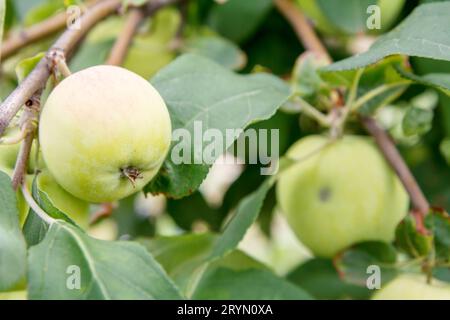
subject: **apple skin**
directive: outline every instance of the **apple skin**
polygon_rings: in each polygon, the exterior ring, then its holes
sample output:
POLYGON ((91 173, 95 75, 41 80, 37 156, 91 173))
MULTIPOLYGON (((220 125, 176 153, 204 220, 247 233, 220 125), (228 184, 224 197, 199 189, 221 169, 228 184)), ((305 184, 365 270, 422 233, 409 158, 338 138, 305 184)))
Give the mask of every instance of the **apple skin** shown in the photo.
MULTIPOLYGON (((74 197, 74 196, 66 191, 57 183, 48 170, 44 169, 38 174, 36 183, 39 190, 47 195, 54 206, 74 220, 80 227, 87 228, 89 224, 89 203, 74 197)), ((28 187, 31 188, 31 182, 28 187)))
POLYGON ((450 300, 450 284, 434 279, 433 278, 431 284, 427 284, 425 276, 409 274, 403 274, 392 280, 387 285, 376 292, 371 299, 376 300, 450 300))
POLYGON ((317 257, 332 257, 340 251, 358 242, 374 240, 389 241, 393 240, 397 224, 406 216, 408 207, 408 197, 400 182, 370 139, 365 137, 353 136, 346 136, 319 150, 329 140, 324 136, 312 135, 297 141, 287 152, 288 157, 301 160, 281 173, 276 188, 278 202, 295 234, 317 257))
MULTIPOLYGON (((89 220, 89 203, 76 198, 60 187, 47 170, 44 163, 40 161, 42 167, 41 171, 37 177, 37 182, 38 189, 46 194, 55 207, 68 215, 81 227, 87 227, 89 220)), ((15 164, 20 147, 20 144, 12 145, 0 145, 0 170, 12 177, 15 164)), ((19 213, 19 221, 21 226, 24 224, 29 210, 29 207, 24 198, 21 190, 16 191, 17 201, 17 205, 19 213)), ((33 144, 28 169, 29 174, 25 177, 28 189, 31 191, 34 178, 33 172, 36 168, 34 157, 36 145, 33 144)))
POLYGON ((39 137, 45 162, 53 177, 68 192, 85 201, 96 203, 116 201, 140 190, 156 175, 168 152, 171 140, 171 122, 167 108, 162 98, 149 82, 128 70, 113 66, 95 66, 73 74, 62 81, 49 95, 41 115, 39 130, 39 137), (134 182, 127 178, 123 171, 129 172, 130 168, 136 170, 139 176, 134 182))

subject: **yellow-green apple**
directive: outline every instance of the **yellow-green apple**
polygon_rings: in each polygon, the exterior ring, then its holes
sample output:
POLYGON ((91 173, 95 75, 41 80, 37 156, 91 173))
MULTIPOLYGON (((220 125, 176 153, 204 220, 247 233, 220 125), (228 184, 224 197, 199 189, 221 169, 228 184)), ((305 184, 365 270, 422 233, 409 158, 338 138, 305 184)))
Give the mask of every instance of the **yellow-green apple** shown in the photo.
POLYGON ((149 82, 132 72, 123 68, 103 65, 85 69, 69 76, 56 86, 47 99, 40 118, 39 135, 44 160, 51 174, 63 188, 80 199, 95 203, 116 201, 140 190, 156 175, 168 152, 171 140, 171 122, 167 108, 162 98, 149 82))
POLYGON ((287 156, 298 161, 281 172, 277 186, 277 197, 280 208, 284 212, 291 227, 301 241, 317 256, 330 257, 347 247, 358 242, 373 240, 393 241, 396 226, 408 212, 408 197, 403 187, 374 144, 369 138, 357 136, 345 136, 336 141, 330 142, 327 137, 315 135, 298 140, 287 152, 287 156))
POLYGON ((373 295, 372 299, 377 300, 450 300, 450 284, 432 278, 430 283, 427 283, 426 277, 422 275, 402 274, 388 283, 373 295))
MULTIPOLYGON (((41 172, 38 175, 36 181, 38 189, 46 194, 54 206, 68 215, 82 227, 87 227, 89 218, 89 203, 76 198, 61 188, 53 178, 45 167, 41 160, 39 164, 41 172)), ((11 145, 0 145, 0 170, 12 176, 19 150, 21 144, 15 144, 11 145)), ((22 194, 21 190, 17 190, 17 203, 19 214, 19 221, 22 226, 27 216, 29 208, 22 194)), ((28 167, 28 173, 25 178, 28 189, 31 191, 34 178, 34 171, 36 167, 34 159, 36 144, 33 145, 28 167)))

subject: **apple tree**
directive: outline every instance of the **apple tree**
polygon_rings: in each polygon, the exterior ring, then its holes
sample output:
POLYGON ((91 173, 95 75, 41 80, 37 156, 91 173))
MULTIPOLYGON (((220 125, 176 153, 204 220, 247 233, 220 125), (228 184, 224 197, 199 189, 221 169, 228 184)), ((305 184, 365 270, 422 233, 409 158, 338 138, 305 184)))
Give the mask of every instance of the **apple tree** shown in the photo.
POLYGON ((439 299, 450 299, 450 184, 450 1, 356 0, 0 0, 0 299, 439 299))

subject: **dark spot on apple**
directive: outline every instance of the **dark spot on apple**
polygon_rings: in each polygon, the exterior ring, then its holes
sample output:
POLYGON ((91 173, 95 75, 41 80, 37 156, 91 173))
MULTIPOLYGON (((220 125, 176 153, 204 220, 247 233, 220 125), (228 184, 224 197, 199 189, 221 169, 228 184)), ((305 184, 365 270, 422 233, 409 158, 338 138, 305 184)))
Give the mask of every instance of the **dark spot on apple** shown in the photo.
POLYGON ((332 193, 330 188, 328 187, 322 187, 319 191, 319 198, 321 202, 327 202, 331 197, 332 193))

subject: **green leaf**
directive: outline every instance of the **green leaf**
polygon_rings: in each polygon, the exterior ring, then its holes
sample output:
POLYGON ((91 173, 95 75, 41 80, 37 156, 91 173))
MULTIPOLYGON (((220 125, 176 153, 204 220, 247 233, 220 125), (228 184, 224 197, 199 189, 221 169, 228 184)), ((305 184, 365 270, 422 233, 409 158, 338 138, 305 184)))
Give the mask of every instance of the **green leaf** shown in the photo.
POLYGON ((432 235, 426 234, 418 231, 416 226, 416 222, 413 217, 407 216, 399 225, 396 230, 396 245, 409 255, 416 258, 425 256, 429 254, 432 249, 433 245, 433 239, 432 235))
POLYGON ((446 267, 439 267, 433 269, 433 274, 434 278, 444 281, 449 282, 450 284, 450 268, 446 267))
POLYGON ((248 39, 257 29, 259 25, 263 22, 265 17, 272 7, 272 0, 245 1, 239 0, 229 0, 222 4, 217 4, 212 8, 208 18, 208 24, 220 34, 237 43, 241 43, 248 39))
POLYGON ((169 200, 167 206, 167 211, 177 224, 177 225, 185 230, 192 230, 196 222, 202 221, 207 223, 210 230, 217 231, 220 229, 224 216, 219 210, 211 207, 206 201, 200 192, 195 192, 188 197, 176 200, 169 200))
POLYGON ((238 206, 235 214, 216 241, 208 260, 213 260, 224 256, 231 251, 236 248, 239 243, 244 237, 248 229, 255 221, 263 205, 264 200, 268 192, 274 184, 274 179, 267 179, 258 189, 243 199, 238 206))
POLYGON ((63 0, 48 0, 43 2, 29 10, 26 15, 24 19, 24 23, 26 26, 30 26, 40 22, 48 18, 53 15, 57 12, 65 8, 63 0))
MULTIPOLYGON (((158 176, 145 188, 145 192, 163 193, 170 197, 179 198, 190 194, 198 188, 208 172, 209 166, 204 163, 202 156, 203 152, 202 137, 196 137, 197 133, 194 129, 194 125, 201 126, 203 131, 213 128, 219 130, 224 141, 228 130, 243 129, 253 123, 270 118, 289 96, 289 88, 279 79, 268 74, 238 75, 213 62, 206 58, 186 53, 161 71, 151 81, 167 104, 171 117, 173 130, 182 129, 187 131, 192 140, 190 152, 191 162, 200 164, 175 164, 172 160, 173 147, 158 176)), ((235 139, 226 139, 223 144, 223 151, 230 147, 235 139)), ((215 159, 221 154, 213 154, 215 159)))
POLYGON ((205 260, 212 248, 216 236, 208 232, 203 234, 188 234, 179 236, 165 237, 159 237, 152 239, 139 239, 139 242, 143 244, 160 264, 183 292, 187 293, 191 284, 195 278, 197 270, 204 264, 205 260))
MULTIPOLYGON (((358 87, 358 98, 382 86, 391 85, 391 88, 377 95, 370 100, 364 103, 360 108, 361 113, 366 114, 370 114, 379 108, 384 106, 396 99, 405 91, 408 86, 405 82, 404 78, 399 74, 399 70, 410 70, 405 57, 396 55, 385 59, 367 67, 360 79, 358 87)), ((357 70, 331 71, 322 69, 321 76, 328 84, 334 87, 338 87, 349 88, 356 74, 357 70)))
POLYGON ((368 278, 370 275, 368 267, 374 265, 380 267, 381 282, 384 283, 396 276, 397 272, 395 264, 396 262, 396 251, 394 247, 387 243, 375 241, 369 241, 360 243, 346 250, 338 256, 335 262, 336 267, 344 281, 364 287, 366 287, 368 278))
POLYGON ((49 0, 14 0, 14 5, 19 19, 23 21, 24 17, 26 16, 28 12, 34 8, 39 6, 49 0))
POLYGON ((29 282, 29 299, 180 299, 181 295, 176 287, 169 279, 161 267, 143 247, 135 243, 116 241, 104 241, 91 238, 79 229, 63 221, 57 221, 51 225, 44 240, 30 249, 28 278, 29 282), (77 280, 80 280, 80 288, 77 287, 77 280))
POLYGON ((153 76, 162 68, 171 62, 176 56, 174 51, 171 47, 171 43, 176 35, 181 20, 179 11, 173 8, 167 8, 159 11, 152 20, 150 32, 138 35, 134 38, 133 43, 127 54, 124 64, 124 67, 138 74, 147 79, 153 76))
POLYGON ((303 263, 288 274, 287 279, 299 286, 316 298, 321 299, 343 299, 347 298, 366 299, 370 296, 370 291, 366 288, 348 283, 342 280, 330 259, 314 258, 303 263))
POLYGON ((148 2, 148 0, 122 0, 122 4, 123 8, 128 8, 130 5, 135 6, 141 6, 148 2))
POLYGON ((98 42, 84 41, 80 48, 74 56, 69 65, 72 72, 76 72, 95 65, 99 65, 104 63, 114 43, 114 39, 110 39, 98 42))
POLYGON ((433 111, 431 110, 419 108, 419 107, 412 106, 407 109, 403 119, 402 124, 403 131, 406 136, 418 135, 422 135, 428 132, 432 127, 433 115, 433 111))
POLYGON ((382 0, 348 0, 344 1, 336 0, 316 0, 316 2, 327 23, 333 25, 327 27, 333 29, 333 34, 337 28, 345 34, 356 34, 367 33, 373 31, 377 32, 377 29, 373 30, 368 29, 367 22, 369 18, 373 13, 366 11, 370 5, 378 5, 380 8, 380 25, 381 31, 383 31, 390 27, 391 24, 401 11, 401 10, 406 0, 390 0, 386 1, 382 0))
POLYGON ((366 12, 369 5, 377 4, 377 0, 348 0, 344 1, 328 0, 316 0, 322 12, 333 25, 344 32, 352 34, 359 33, 367 31, 366 23, 368 16, 366 12))
POLYGON ((388 56, 397 54, 450 61, 450 19, 448 19, 448 13, 450 10, 450 2, 440 2, 421 5, 414 10, 403 22, 390 32, 383 36, 366 52, 335 63, 325 68, 328 71, 336 71, 356 69, 372 64, 388 56))
POLYGON ((204 56, 229 69, 238 70, 245 66, 246 60, 246 55, 239 47, 229 40, 216 36, 202 36, 188 39, 183 50, 183 51, 204 56))
POLYGON ((406 71, 399 68, 398 72, 404 77, 411 80, 423 85, 432 87, 440 90, 446 94, 450 95, 450 73, 432 73, 419 76, 406 71))
POLYGON ((177 285, 188 297, 190 294, 205 270, 210 270, 211 268, 224 267, 230 268, 236 270, 244 270, 252 268, 266 269, 265 266, 241 252, 236 250, 230 253, 227 257, 220 259, 209 265, 205 263, 206 259, 210 254, 217 236, 210 233, 205 233, 201 234, 187 234, 178 236, 164 237, 159 237, 152 239, 140 239, 139 241, 151 252, 154 257, 162 266, 177 285))
MULTIPOLYGON (((0 48, 2 47, 3 33, 4 28, 5 24, 6 10, 6 5, 5 0, 0 0, 0 48)), ((0 52, 0 63, 1 61, 1 50, 0 52)))
POLYGON ((292 89, 294 92, 298 92, 301 96, 305 97, 320 93, 322 91, 326 88, 326 84, 321 77, 318 71, 318 69, 328 64, 327 63, 326 59, 321 58, 310 52, 305 52, 298 58, 294 67, 291 83, 292 89))
POLYGON ((16 66, 15 69, 16 75, 19 83, 23 81, 39 62, 45 55, 45 52, 41 52, 32 57, 21 60, 16 66))
POLYGON ((430 214, 427 215, 425 219, 425 224, 428 230, 432 232, 434 236, 434 240, 435 254, 437 258, 445 261, 450 262, 450 215, 443 210, 432 209, 430 214))
POLYGON ((0 206, 1 210, 0 215, 0 291, 7 291, 15 288, 24 280, 26 267, 26 245, 20 229, 19 222, 16 195, 11 185, 11 180, 7 174, 0 172, 0 206))
POLYGON ((447 162, 450 167, 450 138, 446 138, 441 142, 440 147, 441 154, 443 155, 447 162))
POLYGON ((8 31, 12 27, 15 22, 16 16, 16 10, 15 5, 13 2, 14 0, 2 0, 0 2, 5 1, 5 6, 6 6, 5 10, 4 25, 3 32, 8 31))
POLYGON ((116 222, 117 226, 117 233, 119 237, 125 235, 130 237, 135 238, 139 236, 145 236, 149 237, 155 235, 155 217, 150 214, 150 216, 139 214, 136 209, 135 203, 138 196, 136 193, 130 196, 119 201, 118 207, 113 211, 112 216, 116 222))
MULTIPOLYGON (((48 228, 48 224, 43 220, 30 208, 29 212, 26 219, 23 227, 23 231, 28 247, 32 246, 37 244, 43 240, 47 232, 48 228)), ((37 204, 50 216, 55 219, 63 220, 71 224, 76 226, 76 223, 71 219, 66 214, 55 207, 46 193, 38 189, 37 184, 37 176, 33 181, 32 191, 32 195, 37 204)))
POLYGON ((300 288, 282 278, 278 277, 268 270, 254 269, 239 271, 223 267, 219 267, 207 271, 199 283, 193 295, 193 299, 210 299, 233 300, 306 300, 312 299, 310 295, 300 288))

